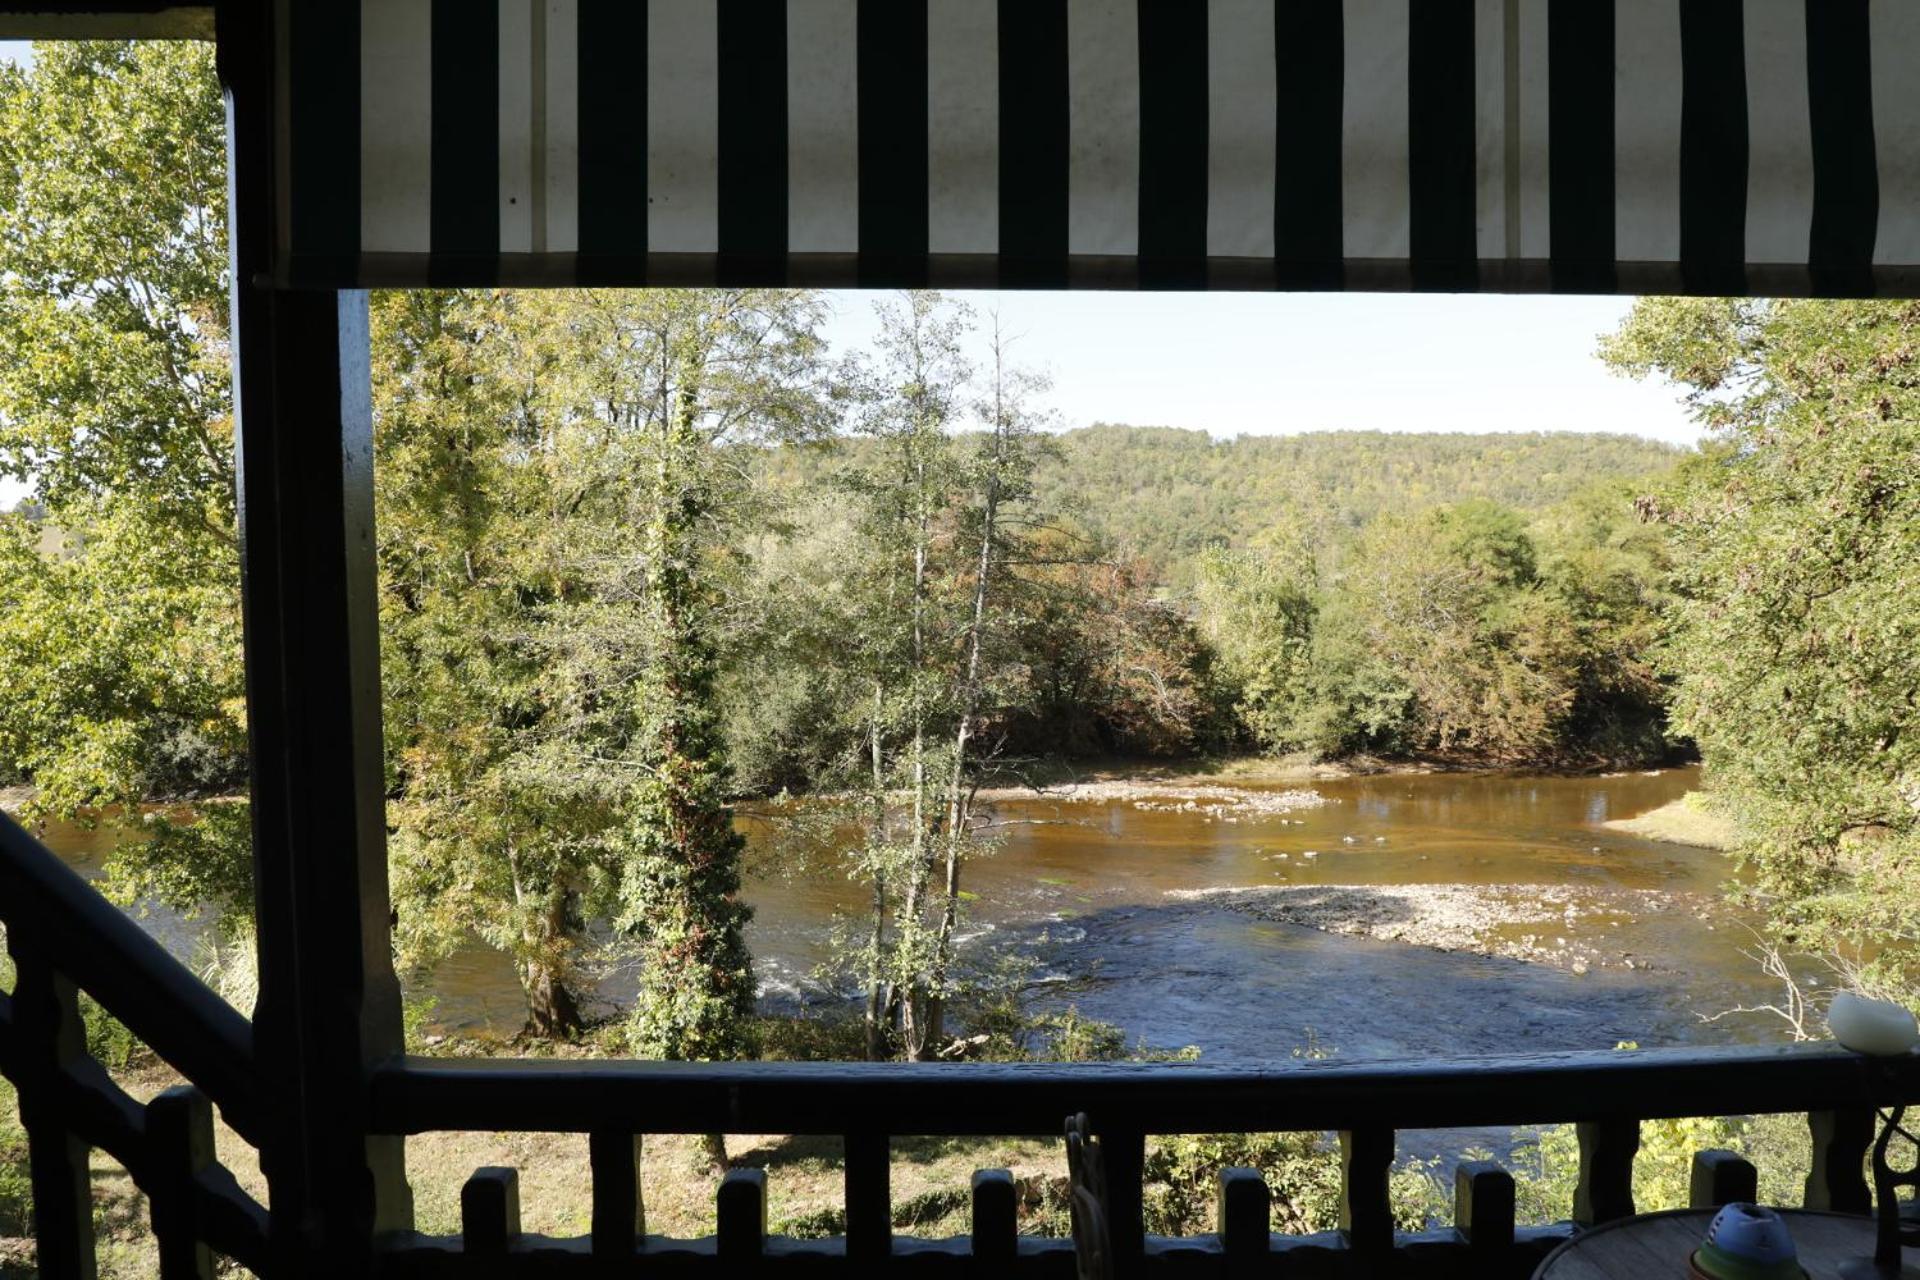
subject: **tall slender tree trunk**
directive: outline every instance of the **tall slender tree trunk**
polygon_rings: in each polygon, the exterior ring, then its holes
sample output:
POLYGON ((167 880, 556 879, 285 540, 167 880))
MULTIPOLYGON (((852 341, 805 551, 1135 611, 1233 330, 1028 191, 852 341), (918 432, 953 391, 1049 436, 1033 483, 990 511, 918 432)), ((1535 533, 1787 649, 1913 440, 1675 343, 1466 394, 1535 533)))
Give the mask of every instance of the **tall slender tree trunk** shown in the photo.
POLYGON ((982 503, 981 526, 966 643, 967 652, 947 795, 944 837, 945 851, 945 881, 941 917, 935 933, 928 1029, 929 1039, 936 1044, 944 1038, 944 992, 953 960, 953 942, 960 898, 961 866, 970 823, 972 791, 968 779, 968 753, 978 716, 982 692, 981 668, 1006 450, 1007 421, 1003 393, 1002 347, 996 325, 995 344, 994 421, 982 503))
MULTIPOLYGON (((932 497, 928 490, 926 439, 917 438, 913 465, 916 500, 911 619, 912 814, 910 876, 903 916, 915 933, 913 944, 918 956, 920 923, 935 857, 930 838, 930 801, 926 743, 930 710, 926 703, 928 575, 932 524, 932 497)), ((902 1031, 908 1060, 922 1061, 932 1043, 928 1007, 935 994, 917 969, 902 998, 902 1031)), ((916 424, 916 437, 924 437, 929 425, 923 421, 916 424)))
MULTIPOLYGON (((876 858, 873 868, 872 926, 869 947, 868 1001, 866 1015, 866 1053, 869 1060, 879 1060, 886 1056, 886 1031, 884 1021, 888 1001, 885 956, 885 927, 887 907, 887 879, 884 868, 876 858)), ((884 704, 882 684, 876 680, 872 713, 869 725, 869 744, 871 775, 871 838, 883 847, 888 839, 887 806, 882 731, 884 704)))

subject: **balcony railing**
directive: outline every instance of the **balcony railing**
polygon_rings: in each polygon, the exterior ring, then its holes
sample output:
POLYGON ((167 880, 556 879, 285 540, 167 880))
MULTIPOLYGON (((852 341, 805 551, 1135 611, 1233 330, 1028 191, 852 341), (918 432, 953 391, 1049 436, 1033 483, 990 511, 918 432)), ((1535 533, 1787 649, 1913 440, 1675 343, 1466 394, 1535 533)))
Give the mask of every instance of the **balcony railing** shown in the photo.
MULTIPOLYGON (((402 1136, 439 1131, 567 1132, 589 1135, 591 1233, 578 1239, 520 1232, 514 1170, 480 1169, 465 1184, 461 1236, 390 1232, 375 1242, 379 1273, 397 1277, 868 1273, 1067 1276, 1075 1269, 1071 1242, 1019 1236, 1013 1182, 1003 1170, 974 1175, 971 1235, 938 1240, 895 1237, 890 1224, 889 1143, 903 1136, 1058 1135, 1068 1114, 1085 1111, 1104 1148, 1114 1260, 1121 1276, 1366 1275, 1525 1277, 1551 1247, 1582 1227, 1633 1213, 1633 1159, 1645 1119, 1807 1112, 1813 1147, 1807 1206, 1861 1214, 1871 1207, 1863 1170, 1875 1105, 1920 1101, 1920 1055, 1874 1060, 1823 1045, 1736 1050, 1524 1054, 1419 1064, 1292 1062, 1269 1068, 1148 1065, 667 1064, 638 1062, 393 1060, 367 1077, 371 1133, 402 1136), (845 1235, 806 1242, 767 1235, 764 1173, 737 1169, 719 1186, 715 1236, 681 1241, 646 1234, 639 1154, 645 1135, 719 1133, 838 1135, 845 1141, 845 1235), (1272 1234, 1267 1187, 1249 1170, 1223 1175, 1216 1233, 1172 1240, 1143 1234, 1141 1170, 1148 1137, 1156 1134, 1337 1130, 1343 1165, 1342 1229, 1310 1237, 1272 1234), (1397 1234, 1388 1190, 1397 1130, 1567 1123, 1578 1125, 1581 1170, 1566 1223, 1517 1227, 1511 1177, 1490 1162, 1459 1166, 1452 1228, 1397 1234)), ((87 1155, 95 1147, 119 1159, 149 1198, 164 1278, 209 1276, 214 1252, 265 1271, 271 1218, 212 1157, 212 1105, 249 1142, 274 1104, 246 1022, 18 826, 0 817, 0 913, 18 970, 13 994, 0 998, 0 1069, 17 1084, 31 1149, 40 1273, 51 1280, 92 1274, 87 1155), (84 1052, 76 993, 83 989, 192 1083, 141 1106, 84 1052)), ((1724 1152, 1696 1158, 1695 1199, 1708 1204, 1752 1194, 1753 1169, 1724 1152)))

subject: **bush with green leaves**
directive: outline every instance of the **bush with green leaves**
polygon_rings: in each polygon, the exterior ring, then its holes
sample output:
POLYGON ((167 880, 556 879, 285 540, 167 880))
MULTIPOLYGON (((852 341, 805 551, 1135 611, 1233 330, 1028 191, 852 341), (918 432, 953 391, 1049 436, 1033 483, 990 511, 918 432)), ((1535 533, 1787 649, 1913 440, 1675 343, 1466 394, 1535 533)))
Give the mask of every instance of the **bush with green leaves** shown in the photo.
POLYGON ((10 1083, 0 1077, 0 1236, 25 1236, 30 1221, 32 1201, 25 1135, 19 1121, 16 1091, 10 1083))
MULTIPOLYGON (((1323 1132, 1185 1135, 1157 1139, 1148 1149, 1144 1169, 1147 1229, 1154 1234, 1188 1235, 1213 1231, 1219 1173, 1228 1168, 1250 1168, 1262 1174, 1271 1194, 1273 1230, 1297 1234, 1335 1229, 1340 1223, 1342 1181, 1338 1146, 1323 1132)), ((1396 1226, 1407 1231, 1421 1230, 1441 1218, 1447 1202, 1434 1173, 1436 1162, 1415 1160, 1397 1166, 1389 1179, 1396 1226)))

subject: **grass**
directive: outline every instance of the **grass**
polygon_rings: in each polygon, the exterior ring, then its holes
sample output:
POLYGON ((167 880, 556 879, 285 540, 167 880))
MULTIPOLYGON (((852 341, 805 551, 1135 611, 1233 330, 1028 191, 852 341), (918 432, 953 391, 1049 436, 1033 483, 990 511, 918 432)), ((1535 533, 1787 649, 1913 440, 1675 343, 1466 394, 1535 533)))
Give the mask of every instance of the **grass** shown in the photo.
POLYGON ((1731 849, 1739 836, 1732 821, 1710 809, 1699 792, 1691 792, 1681 798, 1632 818, 1611 820, 1601 824, 1606 828, 1658 841, 1712 849, 1731 849))

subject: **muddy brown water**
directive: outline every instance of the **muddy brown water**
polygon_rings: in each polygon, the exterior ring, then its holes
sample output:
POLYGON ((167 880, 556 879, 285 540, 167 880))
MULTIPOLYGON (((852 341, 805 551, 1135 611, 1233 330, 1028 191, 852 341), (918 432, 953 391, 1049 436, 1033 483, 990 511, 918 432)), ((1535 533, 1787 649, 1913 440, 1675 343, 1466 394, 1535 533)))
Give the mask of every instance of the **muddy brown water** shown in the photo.
MULTIPOLYGON (((1691 909, 1656 910, 1643 918, 1581 917, 1558 931, 1611 960, 1582 975, 1549 965, 1342 935, 1259 919, 1212 901, 1169 897, 1170 891, 1269 885, 1509 884, 1666 891, 1689 903, 1709 900, 1731 873, 1724 855, 1610 831, 1599 824, 1659 807, 1698 785, 1693 768, 1594 777, 1487 774, 1392 774, 1305 783, 1241 784, 1254 789, 1314 789, 1328 803, 1275 817, 1223 821, 1201 812, 1142 808, 1129 800, 1076 801, 1070 794, 1001 802, 994 807, 999 848, 967 867, 966 948, 979 962, 1008 951, 1033 957, 1028 993, 1038 1009, 1067 1008, 1123 1027, 1130 1041, 1162 1049, 1196 1045, 1207 1062, 1284 1057, 1312 1040, 1350 1058, 1611 1046, 1624 1039, 1650 1045, 1776 1039, 1764 1017, 1704 1022, 1700 1016, 1766 995, 1737 921, 1716 910, 1710 926, 1691 909)), ((746 894, 757 912, 749 932, 765 1006, 776 1009, 839 1004, 851 998, 844 976, 832 974, 838 923, 861 908, 862 890, 828 867, 793 874, 762 835, 746 894)), ((523 1018, 520 994, 504 955, 475 944, 442 965, 432 977, 438 1023, 468 1034, 511 1034, 523 1018)), ((54 849, 85 874, 97 874, 106 850, 102 833, 55 825, 44 833, 54 849)), ((189 952, 197 926, 155 911, 145 921, 172 949, 189 952)), ((609 1011, 632 984, 632 974, 613 972, 599 987, 609 1011)))

